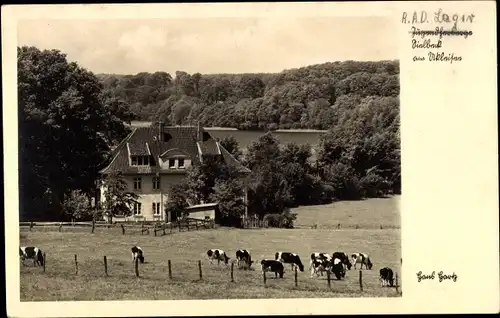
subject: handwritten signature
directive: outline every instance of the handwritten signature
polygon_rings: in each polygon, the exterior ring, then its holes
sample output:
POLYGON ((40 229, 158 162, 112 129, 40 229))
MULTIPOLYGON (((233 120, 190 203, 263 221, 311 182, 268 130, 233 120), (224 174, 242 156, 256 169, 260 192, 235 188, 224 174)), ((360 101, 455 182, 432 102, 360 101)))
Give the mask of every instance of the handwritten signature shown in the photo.
MULTIPOLYGON (((446 274, 442 271, 439 271, 437 275, 439 282, 442 282, 446 280, 452 280, 450 281, 456 282, 458 278, 458 276, 454 271, 453 274, 446 274)), ((434 271, 430 274, 424 274, 422 273, 424 272, 420 271, 416 274, 418 282, 421 282, 425 280, 435 280, 436 276, 436 272, 434 271)))
MULTIPOLYGON (((453 25, 452 29, 456 30, 459 22, 462 23, 474 23, 475 15, 473 14, 460 14, 454 13, 452 14, 444 12, 443 9, 439 9, 438 11, 434 12, 434 16, 433 23, 444 24, 452 23, 453 25)), ((414 11, 413 13, 403 12, 401 18, 401 23, 406 24, 422 24, 431 23, 431 22, 426 11, 419 11, 421 12, 414 11)))

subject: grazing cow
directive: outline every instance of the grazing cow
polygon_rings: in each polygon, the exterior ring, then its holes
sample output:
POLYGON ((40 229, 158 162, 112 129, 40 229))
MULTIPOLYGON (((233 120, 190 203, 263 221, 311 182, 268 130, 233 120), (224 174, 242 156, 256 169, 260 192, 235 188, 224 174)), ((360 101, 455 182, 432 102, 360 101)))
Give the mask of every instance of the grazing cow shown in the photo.
POLYGON ((44 259, 43 254, 40 248, 31 246, 27 246, 29 247, 20 247, 19 253, 20 257, 23 262, 23 266, 26 259, 33 259, 34 265, 36 266, 38 265, 43 266, 44 262, 44 259))
POLYGON ((210 263, 213 264, 213 260, 217 260, 218 261, 218 265, 220 265, 221 260, 222 261, 227 265, 230 258, 229 258, 223 250, 219 249, 211 249, 207 251, 207 255, 210 263))
POLYGON ((346 272, 344 266, 341 259, 335 257, 331 263, 331 270, 334 274, 336 276, 337 280, 339 280, 344 277, 345 277, 346 272))
POLYGON ((310 259, 310 264, 309 268, 311 271, 311 277, 312 277, 314 273, 320 272, 322 277, 323 275, 323 271, 325 271, 329 261, 331 260, 331 256, 329 254, 325 253, 319 253, 315 252, 317 253, 312 253, 310 259))
POLYGON ((144 259, 145 260, 143 251, 140 247, 136 246, 134 246, 131 248, 132 254, 132 258, 133 262, 135 262, 137 258, 140 262, 140 263, 144 263, 144 259))
POLYGON ((352 266, 347 253, 343 252, 336 252, 332 254, 332 259, 339 258, 341 261, 347 269, 348 270, 350 270, 352 266))
POLYGON ((316 259, 323 259, 330 260, 333 258, 327 253, 320 253, 316 252, 311 254, 311 260, 316 259))
POLYGON ((246 268, 250 268, 250 267, 253 262, 251 259, 251 256, 248 250, 241 250, 236 251, 237 266, 240 267, 240 263, 243 262, 245 265, 246 263, 246 268))
POLYGON ((267 272, 274 272, 275 274, 275 278, 277 278, 279 273, 279 278, 283 278, 284 272, 284 267, 283 263, 277 260, 271 260, 265 259, 261 261, 262 270, 264 273, 267 272))
POLYGON ((292 271, 294 267, 294 266, 298 266, 300 271, 302 272, 304 271, 304 267, 302 263, 298 254, 287 252, 276 252, 275 255, 275 260, 278 260, 286 264, 291 264, 292 271))
POLYGON ((365 265, 365 268, 369 269, 370 271, 373 266, 373 264, 370 259, 370 258, 367 254, 361 253, 354 253, 350 256, 352 257, 354 269, 356 269, 356 264, 360 264, 360 269, 362 269, 362 266, 365 265))
POLYGON ((380 268, 379 274, 380 272, 380 278, 381 286, 387 286, 388 283, 392 288, 394 284, 394 275, 392 269, 386 267, 381 269, 380 268))
POLYGON ((315 259, 311 261, 311 276, 309 277, 313 278, 313 274, 316 274, 318 277, 321 272, 321 276, 323 276, 323 272, 326 272, 330 270, 331 266, 331 260, 323 259, 315 259))

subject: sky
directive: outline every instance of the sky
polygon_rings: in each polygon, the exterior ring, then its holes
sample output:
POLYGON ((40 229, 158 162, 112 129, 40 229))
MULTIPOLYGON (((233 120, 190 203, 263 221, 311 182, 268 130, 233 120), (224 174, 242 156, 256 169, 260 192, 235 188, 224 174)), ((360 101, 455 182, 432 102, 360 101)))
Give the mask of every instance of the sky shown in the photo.
POLYGON ((277 72, 287 69, 328 62, 351 60, 375 61, 397 59, 398 41, 390 19, 382 17, 313 17, 263 18, 222 18, 154 19, 50 20, 20 20, 18 26, 18 45, 36 46, 41 49, 58 49, 67 54, 68 60, 76 62, 95 73, 134 74, 141 72, 166 71, 173 75, 178 70, 190 73, 244 73, 277 72))

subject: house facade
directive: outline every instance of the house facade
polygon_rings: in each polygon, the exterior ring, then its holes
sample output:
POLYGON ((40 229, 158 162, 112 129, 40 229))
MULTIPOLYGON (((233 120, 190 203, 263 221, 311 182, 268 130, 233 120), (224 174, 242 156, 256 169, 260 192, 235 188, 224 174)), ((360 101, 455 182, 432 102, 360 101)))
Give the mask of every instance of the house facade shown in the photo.
MULTIPOLYGON (((132 131, 113 151, 113 157, 109 165, 100 171, 101 175, 119 172, 127 183, 128 190, 138 195, 138 203, 131 207, 133 214, 129 217, 114 216, 113 221, 162 221, 169 222, 176 218, 165 210, 165 205, 168 201, 170 189, 181 182, 186 176, 188 168, 193 165, 197 165, 201 163, 205 154, 220 156, 224 163, 235 168, 243 179, 251 172, 239 162, 217 141, 206 131, 202 127, 188 126, 166 126, 160 122, 147 127, 135 127, 132 131)), ((105 186, 101 185, 100 197, 101 205, 105 200, 105 186)), ((245 204, 247 200, 246 189, 245 190, 245 204)))

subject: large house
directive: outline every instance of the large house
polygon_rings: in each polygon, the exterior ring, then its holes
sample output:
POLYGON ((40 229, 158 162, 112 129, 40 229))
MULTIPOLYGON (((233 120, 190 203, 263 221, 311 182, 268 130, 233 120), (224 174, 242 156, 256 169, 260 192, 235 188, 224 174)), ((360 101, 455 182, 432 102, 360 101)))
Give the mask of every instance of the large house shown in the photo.
MULTIPOLYGON (((138 194, 138 203, 132 207, 133 215, 129 217, 114 217, 115 221, 125 220, 148 221, 156 220, 169 222, 176 218, 163 208, 169 199, 169 190, 186 176, 186 169, 192 165, 196 165, 201 163, 205 154, 221 156, 225 164, 233 166, 244 177, 251 172, 238 161, 217 141, 206 131, 202 127, 186 126, 165 126, 162 122, 146 127, 135 127, 132 131, 113 151, 113 157, 109 165, 99 172, 104 175, 119 171, 126 181, 130 190, 138 194)), ((101 204, 105 199, 104 194, 106 189, 101 185, 100 198, 101 204)), ((247 199, 245 188, 245 204, 247 199)))

